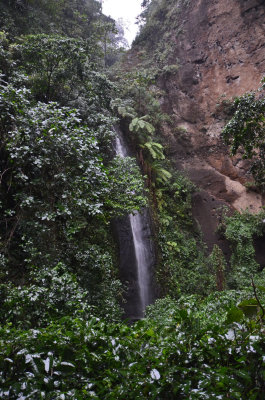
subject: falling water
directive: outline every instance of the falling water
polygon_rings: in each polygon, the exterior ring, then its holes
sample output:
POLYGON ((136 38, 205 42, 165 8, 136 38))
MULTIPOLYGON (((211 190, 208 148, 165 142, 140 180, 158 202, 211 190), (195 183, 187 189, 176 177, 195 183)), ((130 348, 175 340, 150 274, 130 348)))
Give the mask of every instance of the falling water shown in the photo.
POLYGON ((129 216, 132 231, 135 253, 137 264, 137 273, 138 277, 139 293, 141 304, 142 313, 146 307, 151 301, 150 294, 150 272, 148 267, 149 265, 149 252, 145 246, 145 242, 143 236, 142 216, 138 211, 135 215, 131 214, 129 216))
MULTIPOLYGON (((133 249, 135 257, 135 265, 137 276, 138 302, 136 298, 134 301, 134 305, 133 318, 141 318, 147 305, 149 305, 152 301, 152 294, 151 271, 154 260, 153 249, 150 240, 150 230, 145 213, 135 212, 134 214, 130 214, 128 218, 132 236, 133 244, 133 249)), ((116 154, 122 157, 128 156, 127 150, 119 131, 116 140, 116 154)), ((128 316, 132 318, 132 315, 128 316)))

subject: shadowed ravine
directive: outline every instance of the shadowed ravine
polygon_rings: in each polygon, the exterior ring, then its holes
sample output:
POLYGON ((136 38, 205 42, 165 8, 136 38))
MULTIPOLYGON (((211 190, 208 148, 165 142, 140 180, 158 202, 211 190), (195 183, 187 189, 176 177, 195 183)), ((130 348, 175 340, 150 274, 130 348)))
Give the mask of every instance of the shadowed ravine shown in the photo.
MULTIPOLYGON (((117 223, 117 235, 119 240, 120 254, 120 263, 121 279, 127 284, 128 288, 126 299, 126 304, 124 305, 125 317, 131 320, 139 319, 143 317, 146 306, 152 303, 154 297, 153 293, 152 276, 152 272, 155 260, 153 245, 151 238, 150 224, 148 210, 143 210, 141 213, 137 212, 121 219, 117 223)), ((117 135, 115 148, 117 156, 124 157, 128 156, 128 152, 125 144, 119 131, 117 131, 117 135)))

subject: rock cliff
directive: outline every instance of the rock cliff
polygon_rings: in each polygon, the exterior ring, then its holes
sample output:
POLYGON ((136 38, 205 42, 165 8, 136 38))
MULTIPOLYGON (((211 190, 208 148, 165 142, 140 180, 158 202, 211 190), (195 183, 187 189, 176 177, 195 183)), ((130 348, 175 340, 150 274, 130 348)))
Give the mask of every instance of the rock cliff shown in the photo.
MULTIPOLYGON (((164 125, 163 134, 167 147, 168 154, 178 169, 184 170, 200 189, 194 197, 194 215, 201 227, 209 248, 221 239, 214 234, 219 218, 219 206, 226 205, 236 210, 247 209, 257 213, 262 206, 264 200, 260 194, 246 188, 245 183, 252 179, 248 172, 249 164, 239 156, 231 158, 220 137, 221 130, 225 123, 228 100, 247 91, 256 90, 265 71, 265 0, 198 0, 196 1, 179 1, 175 12, 171 12, 171 26, 177 19, 178 33, 175 28, 160 40, 165 46, 170 43, 173 50, 170 54, 170 64, 177 64, 180 68, 174 73, 161 74, 157 83, 164 93, 160 100, 164 111, 171 115, 174 125, 164 125)), ((136 45, 132 52, 137 55, 140 45, 136 45)))

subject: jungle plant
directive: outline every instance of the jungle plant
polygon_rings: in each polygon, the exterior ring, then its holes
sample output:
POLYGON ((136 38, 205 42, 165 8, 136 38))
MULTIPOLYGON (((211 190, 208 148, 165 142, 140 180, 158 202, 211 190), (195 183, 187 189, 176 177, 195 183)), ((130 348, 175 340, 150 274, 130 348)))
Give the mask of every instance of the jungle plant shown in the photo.
POLYGON ((254 215, 247 211, 241 212, 243 213, 236 212, 230 217, 225 217, 224 233, 225 237, 231 244, 232 254, 230 262, 231 262, 231 270, 227 277, 227 283, 230 288, 240 288, 250 286, 252 277, 261 285, 263 284, 264 274, 261 269, 255 258, 255 254, 254 241, 255 237, 259 237, 264 235, 264 223, 265 215, 263 210, 258 214, 254 215))
POLYGON ((145 120, 149 118, 146 115, 145 116, 133 118, 129 126, 130 131, 135 133, 138 137, 140 143, 143 142, 149 138, 149 136, 154 134, 155 129, 153 125, 147 121, 145 120))
MULTIPOLYGON (((105 145, 112 139, 112 118, 99 116, 91 113, 85 122, 77 110, 61 106, 57 103, 36 103, 30 91, 23 86, 24 80, 19 82, 17 76, 9 81, 2 81, 0 106, 1 110, 1 183, 0 198, 1 202, 0 215, 1 257, 0 278, 2 283, 12 282, 14 287, 9 288, 14 298, 19 298, 19 292, 15 287, 19 285, 26 286, 22 293, 27 294, 30 290, 37 306, 37 299, 44 299, 47 295, 44 287, 38 288, 31 274, 33 267, 52 274, 57 265, 64 265, 69 274, 68 283, 73 277, 82 292, 82 284, 89 291, 85 298, 89 304, 97 305, 98 309, 108 310, 114 319, 120 314, 117 299, 121 291, 115 272, 110 242, 109 222, 112 217, 130 212, 145 205, 142 177, 134 161, 130 159, 109 161, 101 152, 100 142, 104 139, 105 145)), ((2 301, 9 303, 6 290, 2 296, 2 301)), ((41 320, 51 313, 49 309, 40 316, 41 320)), ((62 313, 67 313, 68 306, 62 304, 62 313)), ((66 275, 61 274, 61 284, 66 275)), ((43 277, 42 284, 47 279, 43 277)))
MULTIPOLYGON (((235 112, 232 118, 225 127, 222 133, 225 142, 231 146, 231 151, 233 155, 240 149, 243 151, 243 158, 245 158, 253 160, 251 171, 255 179, 257 185, 264 191, 265 179, 265 113, 264 84, 258 93, 253 92, 249 93, 235 99, 233 105, 235 112)), ((263 78, 263 83, 265 82, 263 78)))
POLYGON ((85 85, 88 75, 88 71, 94 69, 100 49, 91 49, 90 43, 80 39, 75 39, 57 36, 50 36, 42 34, 40 35, 29 35, 18 39, 18 43, 12 45, 13 56, 22 70, 29 78, 29 82, 34 96, 39 100, 47 102, 65 98, 65 103, 79 96, 81 91, 85 85))
MULTIPOLYGON (((251 399, 262 400, 264 392, 264 345, 262 324, 257 315, 245 316, 240 307, 244 300, 250 304, 249 294, 233 292, 216 293, 201 301, 200 296, 183 296, 178 301, 168 298, 162 299, 149 309, 147 319, 140 321, 132 326, 108 323, 92 316, 88 319, 64 317, 46 327, 29 330, 23 332, 9 324, 1 328, 0 351, 0 393, 3 400, 24 396, 34 399, 40 396, 47 399, 59 398, 72 399, 114 399, 121 400, 125 397, 132 400, 137 398, 159 400, 214 398, 224 399, 228 396, 235 399, 247 400, 251 399)), ((264 302, 262 295, 259 300, 264 302)))

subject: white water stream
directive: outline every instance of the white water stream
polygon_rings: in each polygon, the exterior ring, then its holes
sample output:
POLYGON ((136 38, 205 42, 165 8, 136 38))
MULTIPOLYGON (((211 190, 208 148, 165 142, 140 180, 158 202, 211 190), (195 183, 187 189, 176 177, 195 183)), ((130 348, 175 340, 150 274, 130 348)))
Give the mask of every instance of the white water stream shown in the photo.
MULTIPOLYGON (((147 244, 146 237, 144 233, 146 220, 145 222, 143 215, 139 212, 134 213, 129 215, 129 220, 131 228, 134 248, 136 262, 139 296, 141 304, 140 309, 141 316, 143 316, 144 311, 146 306, 150 304, 152 300, 151 291, 150 264, 151 259, 150 252, 150 248, 147 244)), ((122 138, 118 136, 116 139, 116 154, 121 157, 125 157, 128 156, 127 149, 123 143, 122 138)))

